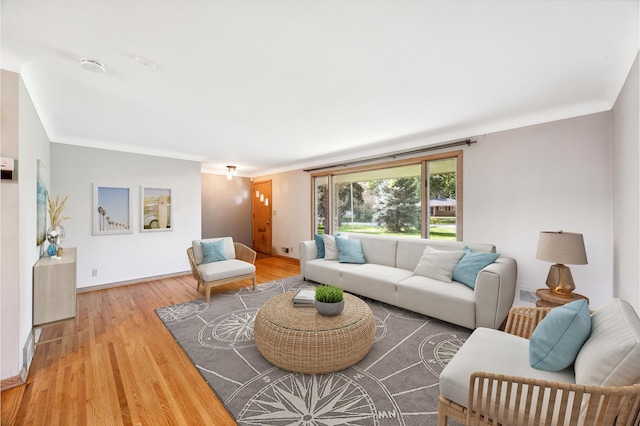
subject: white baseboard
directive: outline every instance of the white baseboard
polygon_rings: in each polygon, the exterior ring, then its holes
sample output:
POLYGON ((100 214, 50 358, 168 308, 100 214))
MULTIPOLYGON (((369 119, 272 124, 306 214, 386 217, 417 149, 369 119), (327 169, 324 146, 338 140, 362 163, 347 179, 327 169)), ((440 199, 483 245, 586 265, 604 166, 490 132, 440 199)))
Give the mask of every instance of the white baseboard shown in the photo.
POLYGON ((180 272, 143 278, 112 283, 103 284, 94 286, 78 288, 76 293, 81 293, 86 292, 106 289, 129 285, 147 282, 149 281, 158 280, 174 277, 187 275, 191 275, 192 273, 189 269, 189 271, 180 272))

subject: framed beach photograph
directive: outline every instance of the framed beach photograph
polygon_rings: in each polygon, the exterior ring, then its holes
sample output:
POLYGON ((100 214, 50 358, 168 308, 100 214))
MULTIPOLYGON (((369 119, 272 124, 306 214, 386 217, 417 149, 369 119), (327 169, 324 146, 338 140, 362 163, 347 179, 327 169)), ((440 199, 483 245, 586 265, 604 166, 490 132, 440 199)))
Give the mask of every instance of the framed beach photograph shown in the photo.
POLYGON ((172 188, 141 187, 141 232, 158 231, 172 231, 171 205, 172 188))
POLYGON ((133 233, 132 220, 133 203, 132 200, 132 192, 131 187, 94 184, 93 189, 93 235, 99 235, 120 234, 133 233))

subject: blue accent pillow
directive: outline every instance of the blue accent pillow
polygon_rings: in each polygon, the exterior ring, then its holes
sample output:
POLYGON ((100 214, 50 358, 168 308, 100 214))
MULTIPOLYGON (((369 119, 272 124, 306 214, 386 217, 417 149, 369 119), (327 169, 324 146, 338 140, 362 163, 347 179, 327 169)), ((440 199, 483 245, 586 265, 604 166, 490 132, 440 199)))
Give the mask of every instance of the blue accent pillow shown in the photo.
POLYGON ((578 300, 552 309, 542 321, 538 324, 530 338, 529 347, 529 360, 531 367, 542 370, 551 371, 560 371, 573 364, 582 346, 590 336, 591 328, 591 317, 588 304, 585 300, 578 300))
POLYGON ((317 247, 317 249, 318 253, 317 258, 324 258, 325 256, 325 247, 322 235, 316 234, 315 233, 314 237, 317 247))
POLYGON ((493 263, 501 255, 498 253, 487 253, 475 252, 466 246, 462 249, 465 253, 453 270, 452 277, 453 280, 464 284, 473 289, 475 289, 476 278, 480 270, 493 263))
POLYGON ((224 240, 212 241, 202 241, 201 244, 202 249, 204 258, 203 263, 210 263, 224 260, 228 260, 224 252, 224 240))
POLYGON ((338 261, 341 263, 347 263, 362 264, 366 263, 362 250, 361 241, 359 240, 352 240, 335 236, 337 237, 335 239, 338 250, 338 261))

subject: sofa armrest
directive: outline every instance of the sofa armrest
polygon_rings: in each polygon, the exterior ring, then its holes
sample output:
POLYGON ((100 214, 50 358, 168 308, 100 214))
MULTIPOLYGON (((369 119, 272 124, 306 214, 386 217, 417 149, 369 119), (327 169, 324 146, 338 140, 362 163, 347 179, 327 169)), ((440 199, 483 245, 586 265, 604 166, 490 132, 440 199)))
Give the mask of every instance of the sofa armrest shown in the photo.
POLYGON ((497 329, 501 326, 507 316, 515 297, 517 274, 517 265, 515 259, 508 257, 501 256, 497 260, 480 271, 476 279, 475 290, 476 322, 475 327, 485 327, 497 329))
POLYGON ((305 266, 306 262, 317 258, 318 254, 317 246, 314 239, 309 241, 304 241, 299 244, 299 248, 300 268, 302 276, 305 277, 305 266))
POLYGON ((467 419, 466 424, 523 424, 527 422, 537 424, 590 425, 636 424, 640 415, 640 384, 618 387, 606 387, 588 386, 562 382, 557 382, 482 372, 471 374, 467 407, 472 407, 471 411, 466 409, 467 419))

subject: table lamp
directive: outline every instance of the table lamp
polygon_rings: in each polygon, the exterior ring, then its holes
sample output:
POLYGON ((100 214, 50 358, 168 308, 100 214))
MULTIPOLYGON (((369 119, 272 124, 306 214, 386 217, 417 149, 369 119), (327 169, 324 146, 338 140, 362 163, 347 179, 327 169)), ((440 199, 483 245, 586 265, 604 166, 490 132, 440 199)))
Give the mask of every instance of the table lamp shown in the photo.
POLYGON ((549 288, 551 293, 563 297, 571 297, 571 293, 576 288, 569 268, 564 264, 575 264, 579 265, 588 263, 582 234, 566 232, 560 230, 556 232, 542 231, 540 234, 536 258, 543 261, 556 262, 551 267, 547 277, 546 284, 549 288))

